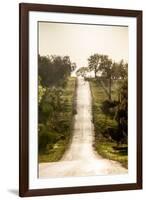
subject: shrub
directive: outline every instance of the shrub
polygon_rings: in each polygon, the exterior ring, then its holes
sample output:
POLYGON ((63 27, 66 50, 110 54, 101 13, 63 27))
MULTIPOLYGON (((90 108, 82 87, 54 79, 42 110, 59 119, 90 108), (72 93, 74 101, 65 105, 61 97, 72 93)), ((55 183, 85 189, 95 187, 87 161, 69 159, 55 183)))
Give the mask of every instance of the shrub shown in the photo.
POLYGON ((118 101, 107 100, 103 101, 103 102, 101 106, 101 109, 103 113, 110 116, 114 116, 115 115, 115 111, 117 104, 118 106, 118 101))
POLYGON ((109 129, 111 128, 116 129, 117 127, 117 122, 115 120, 111 119, 105 115, 103 114, 99 114, 95 117, 94 118, 94 122, 96 134, 100 133, 105 137, 109 137, 108 130, 109 129))

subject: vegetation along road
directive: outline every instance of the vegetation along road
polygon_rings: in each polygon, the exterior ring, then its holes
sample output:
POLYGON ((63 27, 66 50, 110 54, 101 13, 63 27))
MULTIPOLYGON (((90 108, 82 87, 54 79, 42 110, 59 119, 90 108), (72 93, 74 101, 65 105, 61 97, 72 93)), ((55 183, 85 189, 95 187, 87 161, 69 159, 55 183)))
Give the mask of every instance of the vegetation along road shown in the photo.
POLYGON ((89 81, 85 81, 84 78, 78 77, 77 80, 77 85, 76 106, 77 112, 74 117, 73 134, 71 142, 63 157, 59 161, 55 162, 43 162, 39 163, 39 177, 42 178, 53 177, 76 176, 100 175, 115 174, 122 174, 127 173, 127 169, 122 166, 119 162, 103 158, 95 151, 93 147, 95 142, 94 143, 95 138, 94 133, 94 126, 92 122, 92 98, 89 83, 89 81))

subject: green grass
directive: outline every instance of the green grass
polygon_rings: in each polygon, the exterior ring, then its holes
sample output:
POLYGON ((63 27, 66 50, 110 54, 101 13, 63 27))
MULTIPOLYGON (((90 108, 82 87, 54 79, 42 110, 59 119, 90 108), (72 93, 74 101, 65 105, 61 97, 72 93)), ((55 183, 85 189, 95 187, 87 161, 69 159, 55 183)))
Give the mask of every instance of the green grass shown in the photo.
POLYGON ((66 86, 63 91, 63 98, 65 101, 63 112, 59 113, 60 127, 60 132, 53 133, 56 138, 57 141, 56 142, 52 142, 48 141, 48 144, 44 152, 39 152, 38 158, 39 162, 39 163, 44 162, 53 162, 57 161, 61 159, 66 149, 68 148, 70 140, 72 136, 72 126, 74 111, 74 100, 76 83, 76 79, 74 78, 69 78, 66 86))
MULTIPOLYGON (((95 149, 102 157, 120 162, 122 165, 123 166, 127 168, 128 166, 127 146, 127 144, 122 144, 118 146, 117 145, 116 141, 109 139, 105 133, 106 129, 109 128, 113 128, 117 126, 117 124, 116 120, 115 120, 109 116, 107 116, 102 112, 101 107, 102 102, 106 100, 107 98, 107 96, 102 87, 98 82, 93 79, 89 81, 92 95, 92 104, 93 116, 93 120, 95 132, 95 149)), ((113 98, 115 99, 116 96, 114 88, 117 86, 114 86, 113 89, 113 98)))
POLYGON ((128 164, 127 149, 127 145, 125 144, 116 146, 118 145, 114 142, 108 141, 107 140, 102 138, 102 140, 100 137, 99 141, 97 138, 95 148, 98 153, 103 157, 111 160, 117 161, 121 163, 123 167, 128 168, 128 164))
POLYGON ((101 107, 103 101, 107 100, 107 96, 103 89, 101 85, 93 79, 93 80, 90 81, 90 84, 92 96, 93 119, 94 124, 95 128, 96 134, 97 135, 101 133, 103 134, 107 128, 112 127, 118 126, 116 120, 114 120, 109 116, 106 115, 102 112, 101 107))
POLYGON ((69 141, 70 140, 60 140, 59 142, 55 143, 52 149, 47 153, 45 153, 39 154, 39 160, 40 164, 42 162, 54 162, 60 160, 66 149, 67 145, 69 141))

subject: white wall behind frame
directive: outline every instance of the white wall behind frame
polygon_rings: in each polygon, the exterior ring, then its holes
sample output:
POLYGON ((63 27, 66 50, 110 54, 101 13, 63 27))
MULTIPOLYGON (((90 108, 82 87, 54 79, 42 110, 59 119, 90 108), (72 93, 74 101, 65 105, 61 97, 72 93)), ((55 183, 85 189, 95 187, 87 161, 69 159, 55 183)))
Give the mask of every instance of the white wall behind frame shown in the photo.
MULTIPOLYGON (((10 200, 9 199, 15 200, 20 199, 17 195, 18 185, 18 54, 19 50, 18 45, 18 6, 19 0, 7 0, 1 1, 0 24, 1 24, 0 37, 0 52, 1 62, 0 67, 1 71, 0 76, 0 89, 1 93, 0 102, 0 132, 1 136, 0 145, 0 156, 1 160, 0 169, 0 199, 10 200)), ((113 0, 71 0, 28 0, 24 2, 37 3, 45 3, 73 5, 102 7, 130 9, 143 9, 144 12, 144 23, 146 18, 145 11, 146 13, 146 5, 145 0, 125 0, 121 1, 113 0)), ((117 200, 129 199, 131 198, 135 200, 139 199, 144 200, 146 192, 146 174, 145 169, 144 171, 144 189, 139 191, 131 191, 115 192, 99 193, 75 195, 69 195, 45 197, 34 197, 30 198, 33 199, 62 200, 72 200, 76 199, 81 200, 93 199, 110 200, 108 199, 117 200)), ((144 152, 146 152, 146 138, 145 134, 143 139, 144 147, 144 152)), ((146 50, 145 43, 145 37, 143 41, 144 47, 144 53, 146 50)), ((144 35, 146 35, 146 27, 145 23, 144 24, 144 35)), ((144 157, 144 169, 146 168, 146 160, 144 157)), ((146 102, 146 95, 144 92, 144 102, 146 102)), ((146 63, 146 59, 144 55, 144 66, 146 63)), ((146 76, 146 71, 144 67, 144 77, 146 76)), ((146 132, 146 127, 144 124, 144 132, 146 132)), ((144 78, 144 86, 146 83, 146 79, 144 78)), ((146 109, 145 104, 142 110, 146 109)), ((146 116, 144 113, 144 119, 146 116)))

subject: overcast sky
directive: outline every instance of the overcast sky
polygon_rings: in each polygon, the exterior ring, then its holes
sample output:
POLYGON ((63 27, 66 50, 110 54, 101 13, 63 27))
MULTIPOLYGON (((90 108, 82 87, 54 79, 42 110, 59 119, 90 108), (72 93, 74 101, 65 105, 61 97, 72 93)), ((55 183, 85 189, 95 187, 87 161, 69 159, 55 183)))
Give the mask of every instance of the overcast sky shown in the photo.
POLYGON ((53 23, 39 22, 39 55, 58 55, 63 56, 67 55, 70 56, 72 62, 76 62, 78 67, 87 66, 88 64, 87 60, 89 56, 95 53, 99 53, 109 55, 109 57, 118 62, 123 59, 128 63, 128 27, 108 26, 91 25, 69 24, 53 23))

